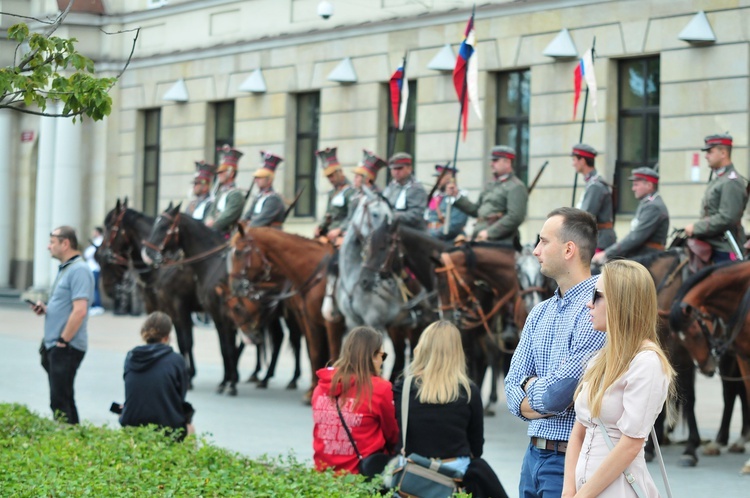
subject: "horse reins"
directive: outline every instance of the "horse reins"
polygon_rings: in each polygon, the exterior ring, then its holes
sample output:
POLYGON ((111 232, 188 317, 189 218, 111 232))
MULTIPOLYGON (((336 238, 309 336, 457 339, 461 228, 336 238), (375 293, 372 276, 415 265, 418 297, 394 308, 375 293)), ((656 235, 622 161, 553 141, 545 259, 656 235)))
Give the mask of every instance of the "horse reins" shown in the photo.
POLYGON ((163 213, 160 215, 171 221, 171 223, 163 240, 159 246, 156 245, 147 240, 142 240, 142 244, 149 249, 153 250, 163 258, 166 262, 158 264, 161 267, 167 267, 195 263, 209 258, 217 254, 228 250, 230 246, 229 241, 202 252, 195 255, 177 260, 169 260, 165 258, 164 251, 173 238, 176 245, 179 241, 179 229, 180 213, 178 212, 174 217, 167 213, 163 213))
MULTIPOLYGON (((492 309, 486 314, 478 300, 462 277, 458 272, 452 259, 448 253, 442 253, 441 257, 444 267, 435 269, 435 273, 445 273, 448 284, 450 300, 450 306, 441 305, 441 311, 454 310, 472 311, 471 307, 465 305, 460 295, 459 286, 463 289, 472 305, 474 310, 480 315, 480 322, 467 322, 463 325, 470 327, 482 325, 490 337, 494 337, 489 325, 489 321, 513 296, 518 294, 518 289, 514 286, 500 299, 496 302, 492 309)), ((503 352, 511 353, 512 351, 506 349, 503 344, 497 344, 503 352)))

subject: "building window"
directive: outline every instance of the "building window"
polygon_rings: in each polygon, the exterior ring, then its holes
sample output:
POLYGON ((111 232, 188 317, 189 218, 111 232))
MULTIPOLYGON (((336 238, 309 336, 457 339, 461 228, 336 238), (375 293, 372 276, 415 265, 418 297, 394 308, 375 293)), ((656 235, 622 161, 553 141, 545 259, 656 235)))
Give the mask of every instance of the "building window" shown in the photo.
POLYGON ((315 153, 318 149, 320 106, 320 92, 315 92, 299 93, 296 98, 297 109, 296 140, 295 187, 295 193, 304 186, 306 186, 295 207, 295 216, 315 217, 316 192, 315 183, 317 158, 315 153))
MULTIPOLYGON (((416 155, 416 119, 417 97, 417 81, 408 81, 409 90, 409 94, 404 125, 400 131, 394 123, 394 120, 392 107, 390 99, 390 92, 386 91, 388 113, 387 144, 387 154, 392 154, 400 152, 406 152, 413 156, 413 164, 415 170, 417 160, 416 155)), ((386 183, 390 182, 391 178, 390 173, 388 169, 386 177, 386 183)))
POLYGON ((516 150, 515 173, 524 183, 528 183, 529 135, 530 78, 530 70, 525 70, 499 73, 497 81, 496 133, 495 137, 496 145, 507 145, 512 147, 516 150))
POLYGON ((618 150, 615 174, 615 184, 617 188, 617 204, 619 212, 630 213, 635 211, 638 201, 629 193, 630 189, 629 177, 633 169, 644 165, 652 167, 658 162, 659 146, 660 66, 659 56, 650 58, 622 60, 619 64, 618 85, 619 90, 618 107, 618 150))
POLYGON ((214 104, 214 164, 218 165, 220 163, 222 154, 217 150, 226 144, 234 147, 234 122, 235 108, 234 101, 227 101, 225 102, 219 102, 214 104))
POLYGON ((160 109, 144 110, 144 154, 143 177, 143 212, 148 215, 154 216, 158 215, 159 181, 160 132, 160 109))

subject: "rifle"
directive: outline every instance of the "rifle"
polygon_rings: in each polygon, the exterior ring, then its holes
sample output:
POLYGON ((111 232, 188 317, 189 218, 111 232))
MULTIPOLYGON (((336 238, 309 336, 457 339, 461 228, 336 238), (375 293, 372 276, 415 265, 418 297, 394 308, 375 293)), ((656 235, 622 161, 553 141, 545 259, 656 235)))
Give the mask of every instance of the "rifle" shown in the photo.
POLYGON ((305 189, 307 185, 307 183, 305 183, 297 192, 293 201, 288 207, 285 212, 284 215, 282 222, 283 223, 287 218, 296 205, 298 201, 305 189))
POLYGON ((427 198, 428 202, 431 200, 436 191, 439 187, 441 181, 447 172, 451 162, 449 161, 442 170, 436 182, 429 193, 428 197, 427 198))
POLYGON ((541 167, 534 179, 530 187, 528 187, 528 194, 530 194, 533 190, 538 182, 541 176, 549 162, 550 161, 545 161, 545 162, 541 167))
POLYGON ((243 207, 242 211, 244 212, 245 206, 247 202, 251 195, 253 189, 255 185, 255 182, 253 178, 253 181, 251 185, 247 191, 244 198, 243 207))

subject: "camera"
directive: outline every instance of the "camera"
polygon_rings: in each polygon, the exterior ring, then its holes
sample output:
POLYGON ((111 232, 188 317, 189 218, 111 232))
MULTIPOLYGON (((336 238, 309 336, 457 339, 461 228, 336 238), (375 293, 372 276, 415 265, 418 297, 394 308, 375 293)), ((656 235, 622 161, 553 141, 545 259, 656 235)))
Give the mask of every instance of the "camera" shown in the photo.
POLYGON ((111 406, 109 411, 116 414, 122 414, 123 410, 123 406, 120 403, 116 402, 112 402, 111 406))
POLYGON ((318 4, 317 9, 317 13, 322 19, 326 20, 330 18, 334 12, 334 8, 332 3, 326 0, 323 0, 318 4))

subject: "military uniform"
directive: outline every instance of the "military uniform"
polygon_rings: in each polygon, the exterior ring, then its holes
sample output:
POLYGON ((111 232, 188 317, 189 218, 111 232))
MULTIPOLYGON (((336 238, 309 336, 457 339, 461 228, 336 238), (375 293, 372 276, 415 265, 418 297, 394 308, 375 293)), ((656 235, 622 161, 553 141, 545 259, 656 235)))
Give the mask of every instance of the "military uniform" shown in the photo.
POLYGON ((666 206, 658 191, 640 200, 631 224, 631 230, 627 236, 605 250, 606 257, 610 259, 618 257, 633 257, 664 250, 669 230, 669 214, 666 206))
POLYGON ((511 172, 498 178, 486 186, 482 192, 477 203, 473 203, 466 197, 460 195, 452 205, 469 215, 477 218, 473 234, 473 239, 483 230, 487 230, 488 240, 500 242, 513 243, 515 238, 520 238, 518 228, 525 219, 527 212, 528 190, 521 180, 511 172))
MULTIPOLYGON (((245 203, 245 195, 233 181, 228 184, 220 185, 214 202, 210 207, 204 220, 213 220, 212 228, 218 232, 228 236, 242 215, 242 210, 245 203)), ((229 170, 237 171, 238 162, 243 153, 230 147, 228 144, 218 149, 223 152, 222 162, 217 171, 219 173, 229 170)))
POLYGON ((324 221, 321 225, 321 233, 325 233, 331 230, 344 227, 350 211, 352 209, 351 198, 355 194, 355 190, 347 179, 343 186, 336 189, 332 189, 328 194, 328 200, 326 212, 324 217, 324 221))
MULTIPOLYGON (((576 207, 589 213, 596 219, 598 233, 597 250, 603 250, 614 244, 617 240, 614 228, 614 220, 612 188, 595 169, 591 169, 584 177, 585 183, 584 191, 576 207)), ((587 168, 594 168, 594 162, 598 152, 589 145, 581 143, 574 145, 571 154, 579 161, 586 161, 587 168)), ((578 172, 584 173, 588 169, 578 169, 578 172)), ((577 166, 584 164, 579 162, 577 166)))
POLYGON ((186 214, 198 220, 203 221, 211 206, 212 200, 210 194, 205 194, 207 195, 194 197, 189 203, 186 209, 186 214))
MULTIPOLYGON (((209 192, 205 194, 197 196, 193 195, 185 211, 190 216, 198 220, 203 221, 210 208, 213 200, 209 192)), ((210 189, 210 185, 213 179, 216 169, 213 165, 209 164, 204 161, 195 161, 197 171, 193 180, 193 185, 202 185, 210 189)))
POLYGON ((228 234, 240 218, 245 201, 245 194, 233 183, 220 186, 216 196, 216 200, 210 207, 205 218, 214 220, 213 229, 220 233, 228 234))
POLYGON ((421 230, 426 229, 426 222, 424 218, 424 214, 427 207, 427 193, 421 183, 416 180, 412 175, 402 184, 393 179, 384 190, 383 195, 394 209, 395 218, 399 220, 400 224, 421 230))
POLYGON ((709 243, 714 250, 730 253, 734 252, 731 245, 724 237, 724 232, 729 229, 740 247, 746 242, 746 236, 741 221, 747 200, 746 183, 739 175, 732 164, 724 168, 716 170, 714 177, 708 186, 702 201, 701 220, 694 224, 693 236, 709 243))
POLYGON ((588 212, 593 215, 597 222, 598 234, 597 249, 603 249, 613 245, 616 241, 616 234, 613 228, 613 213, 612 192, 611 188, 596 170, 594 170, 585 176, 585 186, 583 194, 577 206, 580 209, 588 212))
MULTIPOLYGON (((243 217, 243 220, 250 221, 250 227, 272 227, 280 229, 283 224, 286 212, 286 208, 282 197, 274 191, 272 185, 270 185, 261 191, 256 195, 250 208, 243 217)), ((281 157, 277 156, 270 152, 261 151, 262 166, 254 174, 254 178, 271 178, 271 183, 275 175, 275 171, 278 166, 283 160, 281 157)))

